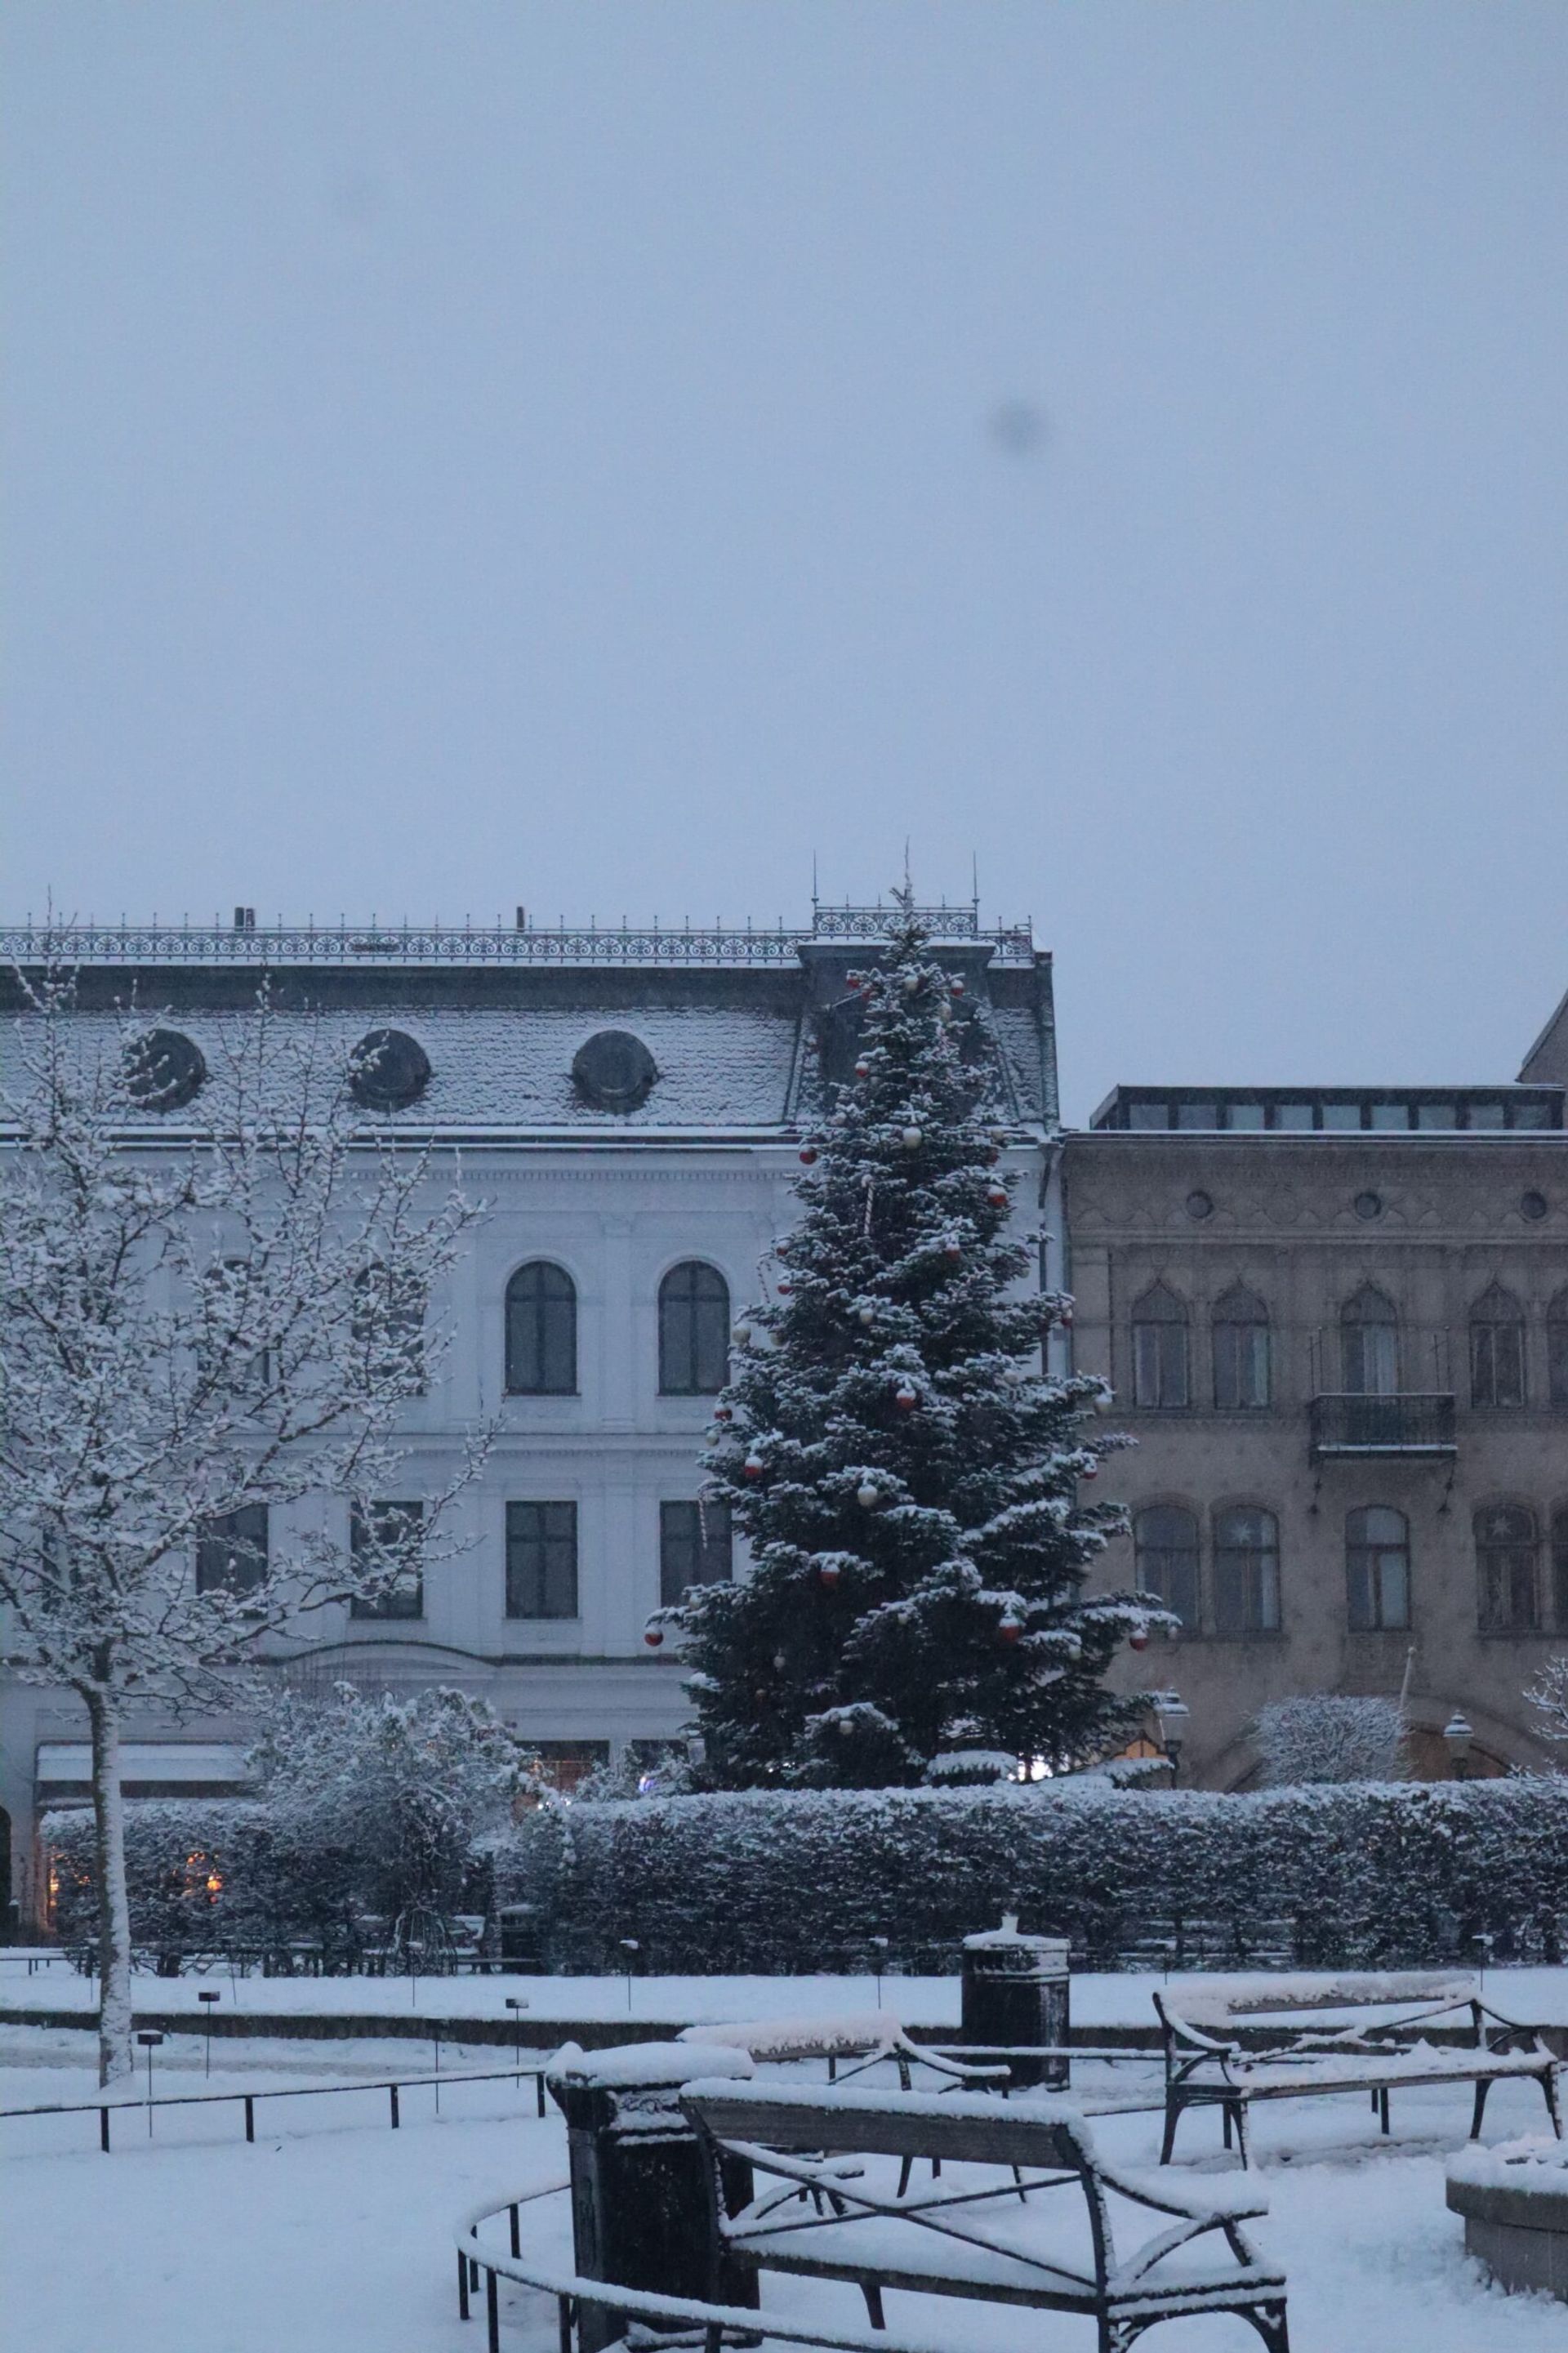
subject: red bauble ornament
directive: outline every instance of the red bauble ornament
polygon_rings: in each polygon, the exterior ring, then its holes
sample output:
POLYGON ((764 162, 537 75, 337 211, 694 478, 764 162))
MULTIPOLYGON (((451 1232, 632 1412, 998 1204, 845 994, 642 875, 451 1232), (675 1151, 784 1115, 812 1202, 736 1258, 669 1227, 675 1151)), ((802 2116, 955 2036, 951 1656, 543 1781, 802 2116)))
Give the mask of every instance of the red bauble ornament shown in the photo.
POLYGON ((999 1151, 994 1145, 987 1148, 984 1157, 985 1166, 994 1166, 999 1162, 1001 1155, 999 1151))
POLYGON ((1071 1330, 1073 1326, 1073 1315, 1070 1310, 1062 1313, 1058 1319, 1061 1328, 1065 1330, 1071 1330))
POLYGON ((956 997, 961 997, 965 993, 966 985, 962 976, 954 976, 951 982, 951 993, 956 997))
POLYGON ((782 1279, 775 1284, 775 1289, 778 1295, 783 1296, 790 1295, 793 1288, 792 1284, 788 1279, 782 1279))
POLYGON ((1098 1478, 1098 1465, 1093 1465, 1084 1468, 1079 1476, 1086 1481, 1092 1481, 1098 1478))
POLYGON ((820 1584, 830 1589, 837 1587, 842 1579, 842 1567, 837 1563, 825 1563, 820 1566, 817 1573, 820 1584))
POLYGON ((895 1403, 901 1409, 906 1411, 913 1409, 918 1403, 918 1395, 911 1388, 902 1387, 895 1392, 895 1403))
POLYGON ((996 1182, 987 1188, 986 1198, 989 1204, 994 1208, 1005 1208, 1008 1205, 1009 1197, 1005 1187, 996 1182))
POLYGON ((1024 1630, 1022 1621, 1014 1616, 1005 1616, 998 1621, 997 1633, 999 1641, 1007 1645, 1016 1644, 1024 1630))
POLYGON ((948 1259, 956 1260, 963 1256, 963 1245, 954 1239, 944 1245, 944 1254, 948 1259))
POLYGON ((722 1423, 729 1423, 732 1419, 732 1410, 724 1405, 714 1408, 714 1419, 722 1423))
POLYGON ((1141 1652, 1148 1648, 1150 1641, 1149 1630, 1145 1627, 1134 1630, 1128 1635, 1129 1647, 1135 1651, 1141 1652))
POLYGON ((747 1457, 743 1464, 744 1475, 751 1480, 762 1476, 764 1466, 761 1459, 753 1455, 747 1457))
POLYGON ((862 1080, 869 1076, 869 1064, 864 1060, 858 1060, 854 1067, 854 1075, 858 1079, 862 1080))
POLYGON ((665 1639, 663 1630, 656 1625, 650 1625, 645 1629, 643 1639, 646 1644, 652 1649, 661 1647, 665 1639))
POLYGON ((801 1150, 798 1156, 801 1163, 808 1166, 814 1165, 819 1156, 816 1148, 808 1145, 801 1150))

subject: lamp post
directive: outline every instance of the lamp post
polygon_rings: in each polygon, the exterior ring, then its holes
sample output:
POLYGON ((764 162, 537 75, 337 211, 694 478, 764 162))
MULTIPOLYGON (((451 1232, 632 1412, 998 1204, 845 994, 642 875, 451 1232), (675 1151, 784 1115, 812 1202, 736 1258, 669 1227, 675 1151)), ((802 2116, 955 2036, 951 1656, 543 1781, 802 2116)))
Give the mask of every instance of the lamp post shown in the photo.
POLYGON ((1469 1776, 1473 1733, 1472 1725, 1457 1709, 1445 1726, 1443 1735, 1454 1778, 1461 1781, 1469 1776))
POLYGON ((1169 1690, 1159 1694, 1155 1702, 1160 1742, 1170 1763, 1172 1773, 1172 1788, 1175 1787, 1179 1775, 1179 1763, 1191 1712, 1177 1692, 1169 1690))
POLYGON ((164 2034, 160 2031, 139 2031, 136 2035, 136 2042, 146 2051, 148 2090, 148 2137, 152 2138, 153 2120, 153 2051, 164 2042, 164 2034))
POLYGON ((221 1997, 217 1989, 200 1989, 197 1998, 202 2009, 205 2035, 205 2076, 210 2078, 212 2013, 212 2005, 217 2003, 221 1997))

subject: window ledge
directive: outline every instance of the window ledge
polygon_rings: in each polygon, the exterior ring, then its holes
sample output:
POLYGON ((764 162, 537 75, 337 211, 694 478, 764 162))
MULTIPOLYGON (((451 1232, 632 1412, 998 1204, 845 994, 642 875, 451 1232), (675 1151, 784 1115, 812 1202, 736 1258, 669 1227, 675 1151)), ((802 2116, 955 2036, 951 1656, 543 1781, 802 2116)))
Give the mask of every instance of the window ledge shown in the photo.
POLYGON ((1267 1645, 1283 1642, 1287 1638, 1286 1629, 1226 1630, 1205 1627, 1197 1635, 1185 1635, 1184 1639, 1198 1639, 1214 1641, 1267 1645))

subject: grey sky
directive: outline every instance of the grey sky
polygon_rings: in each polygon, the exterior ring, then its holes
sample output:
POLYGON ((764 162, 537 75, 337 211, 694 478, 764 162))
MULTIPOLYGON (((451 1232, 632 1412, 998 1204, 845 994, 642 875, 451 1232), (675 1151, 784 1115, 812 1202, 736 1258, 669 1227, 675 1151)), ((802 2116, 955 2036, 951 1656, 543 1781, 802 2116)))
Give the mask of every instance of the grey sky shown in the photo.
POLYGON ((5 913, 56 902, 69 913, 444 915, 805 917, 815 847, 827 892, 868 896, 898 873, 907 831, 921 887, 964 895, 973 849, 988 913, 1029 914, 1058 955, 1066 1109, 1079 1118, 1116 1079, 1434 1080, 1508 1076, 1568 980, 1565 704, 1568 11, 1558 5, 1048 5, 1048 0, 12 0, 0 23, 5 215, 5 913))

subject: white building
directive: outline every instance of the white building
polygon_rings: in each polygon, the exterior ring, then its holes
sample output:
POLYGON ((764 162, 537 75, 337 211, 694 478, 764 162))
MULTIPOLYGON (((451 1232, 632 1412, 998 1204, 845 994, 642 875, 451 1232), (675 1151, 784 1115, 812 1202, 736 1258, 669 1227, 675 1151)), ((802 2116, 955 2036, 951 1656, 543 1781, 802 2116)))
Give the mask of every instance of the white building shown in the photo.
MULTIPOLYGON (((437 1485, 465 1427, 496 1418, 500 1430, 482 1475, 461 1497, 463 1552, 437 1565, 396 1617, 331 1612, 292 1673, 401 1691, 445 1682, 485 1696, 571 1774, 628 1745, 668 1742, 686 1718, 678 1657, 644 1642, 648 1614, 693 1578, 729 1567, 723 1528, 696 1522, 700 1448, 734 1317, 765 1283, 771 1242, 791 1220, 801 1135, 853 1057, 855 1008, 845 976, 875 954, 886 911, 817 908, 810 932, 507 932, 257 930, 244 909, 231 929, 79 929, 65 952, 79 965, 79 1018, 103 1021, 132 997, 173 1031, 169 1122, 189 1133, 207 1035, 269 981, 274 1006, 324 1020, 347 1055, 371 1030, 395 1033, 374 1061, 380 1120, 461 1147, 464 1187, 490 1204, 448 1304, 457 1341, 430 1392, 408 1409, 409 1493, 437 1485)), ((996 1108, 1011 1129, 1020 1212, 1054 1231, 1057 1106, 1050 966, 1026 929, 983 934, 972 907, 935 914, 941 956, 963 976, 991 1055, 996 1108)), ((13 1886, 24 1916, 37 1912, 34 1824, 45 1805, 86 1791, 86 1723, 73 1700, 0 1680, 0 1803, 13 1830, 13 1886)), ((146 1717, 126 1727, 132 1793, 212 1793, 237 1787, 247 1728, 236 1720, 168 1725, 146 1717)), ((39 934, 0 932, 0 955, 26 967, 42 953, 39 934)))

